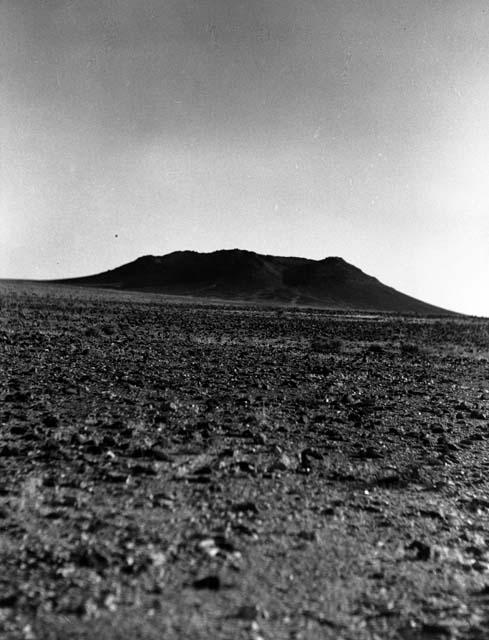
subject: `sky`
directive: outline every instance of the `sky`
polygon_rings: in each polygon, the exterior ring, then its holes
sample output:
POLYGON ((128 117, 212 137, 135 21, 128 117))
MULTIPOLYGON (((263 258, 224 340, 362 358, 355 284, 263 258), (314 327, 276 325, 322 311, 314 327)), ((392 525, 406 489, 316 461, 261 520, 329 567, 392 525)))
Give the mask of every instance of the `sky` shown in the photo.
POLYGON ((0 88, 0 277, 40 279, 86 275, 115 267, 146 254, 161 255, 178 250, 212 251, 225 248, 241 248, 264 253, 315 258, 339 256, 390 286, 428 302, 461 312, 489 317, 489 7, 484 0, 238 0, 0 0, 0 46, 2 73, 0 88))

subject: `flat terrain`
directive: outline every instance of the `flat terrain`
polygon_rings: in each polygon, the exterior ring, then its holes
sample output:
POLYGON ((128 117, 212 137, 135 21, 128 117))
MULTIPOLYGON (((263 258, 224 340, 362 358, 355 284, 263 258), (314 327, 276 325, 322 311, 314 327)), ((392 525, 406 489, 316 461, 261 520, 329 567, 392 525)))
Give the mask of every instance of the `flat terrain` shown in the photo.
POLYGON ((486 639, 489 620, 489 321, 330 313, 298 308, 275 308, 188 303, 150 295, 6 282, 0 284, 0 635, 1 639, 239 640, 486 639))

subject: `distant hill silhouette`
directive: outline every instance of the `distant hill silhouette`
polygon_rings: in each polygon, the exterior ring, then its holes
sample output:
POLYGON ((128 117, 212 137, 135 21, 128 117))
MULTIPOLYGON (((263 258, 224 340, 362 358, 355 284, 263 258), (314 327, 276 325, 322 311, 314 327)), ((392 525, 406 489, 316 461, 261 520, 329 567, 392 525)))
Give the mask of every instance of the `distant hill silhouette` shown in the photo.
POLYGON ((403 294, 388 286, 338 257, 329 257, 322 260, 264 255, 248 251, 235 249, 204 253, 189 251, 178 251, 162 256, 143 256, 134 261, 109 271, 85 277, 56 281, 69 284, 155 292, 189 296, 318 306, 339 309, 353 309, 436 314, 449 312, 403 294))

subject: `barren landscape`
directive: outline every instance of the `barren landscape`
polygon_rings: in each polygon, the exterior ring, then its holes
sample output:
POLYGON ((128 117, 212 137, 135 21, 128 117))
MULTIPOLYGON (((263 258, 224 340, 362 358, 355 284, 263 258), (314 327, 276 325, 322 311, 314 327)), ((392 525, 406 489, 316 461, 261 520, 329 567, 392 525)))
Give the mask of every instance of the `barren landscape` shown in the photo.
POLYGON ((343 312, 288 306, 222 304, 139 293, 6 281, 1 283, 0 494, 0 637, 5 640, 106 639, 380 640, 483 639, 489 635, 489 321, 477 318, 343 312))

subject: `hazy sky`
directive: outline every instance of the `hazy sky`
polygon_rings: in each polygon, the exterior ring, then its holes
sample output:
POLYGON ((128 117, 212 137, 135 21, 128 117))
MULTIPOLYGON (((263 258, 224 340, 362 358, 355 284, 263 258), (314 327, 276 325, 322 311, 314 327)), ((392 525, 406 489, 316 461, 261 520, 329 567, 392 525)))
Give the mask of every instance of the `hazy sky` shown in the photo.
POLYGON ((320 258, 337 254, 389 285, 429 302, 462 312, 489 315, 489 7, 485 0, 7 0, 0 0, 1 88, 0 277, 44 278, 83 275, 111 268, 145 254, 161 254, 180 249, 211 250, 238 247, 266 253, 320 258))

